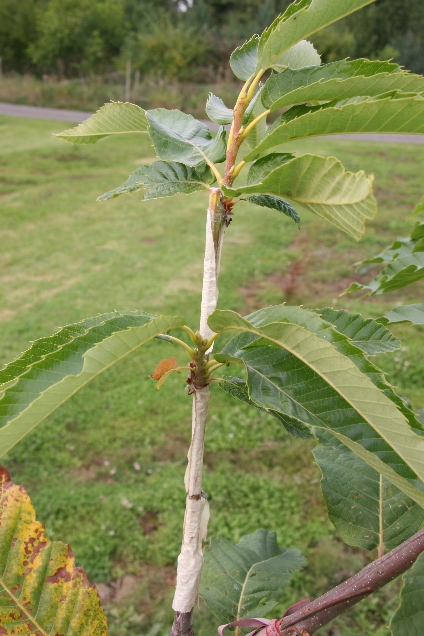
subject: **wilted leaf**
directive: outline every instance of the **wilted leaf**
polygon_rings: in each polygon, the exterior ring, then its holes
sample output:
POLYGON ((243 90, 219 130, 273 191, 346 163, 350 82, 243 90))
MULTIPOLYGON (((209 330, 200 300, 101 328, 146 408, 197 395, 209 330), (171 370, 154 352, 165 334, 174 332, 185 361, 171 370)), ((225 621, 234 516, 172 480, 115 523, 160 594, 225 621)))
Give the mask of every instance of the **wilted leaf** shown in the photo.
POLYGON ((75 561, 70 547, 60 542, 51 542, 46 536, 44 527, 35 520, 35 512, 25 488, 13 484, 6 470, 0 466, 0 633, 5 636, 55 635, 68 636, 82 635, 89 636, 107 636, 106 618, 100 606, 100 601, 96 588, 90 585, 83 569, 75 566, 75 561))
POLYGON ((151 377, 158 381, 168 372, 171 370, 177 369, 178 367, 177 359, 174 357, 165 359, 158 364, 153 373, 151 377))
POLYGON ((328 431, 316 429, 313 431, 321 444, 312 451, 323 475, 321 486, 328 509, 330 519, 345 543, 371 550, 379 547, 383 551, 391 550, 413 535, 420 527, 424 520, 424 509, 406 496, 348 449, 328 431))
POLYGON ((206 548, 200 589, 200 593, 210 609, 222 623, 254 616, 259 612, 266 615, 272 610, 281 598, 282 592, 292 579, 292 572, 301 568, 307 563, 298 550, 282 548, 277 545, 275 533, 260 530, 253 534, 243 537, 237 545, 221 537, 212 540, 210 546, 206 548))
POLYGON ((249 172, 246 185, 232 188, 223 188, 224 193, 233 196, 254 193, 265 193, 280 196, 326 219, 357 240, 362 237, 365 227, 365 221, 373 218, 376 211, 376 202, 372 192, 373 177, 367 177, 363 171, 355 173, 347 172, 339 161, 333 157, 327 158, 306 154, 287 161, 287 155, 282 155, 284 163, 278 165, 278 156, 274 153, 259 160, 252 165, 249 172))
POLYGON ((100 139, 107 136, 119 134, 138 133, 148 133, 148 124, 145 111, 138 106, 130 103, 112 102, 103 106, 92 116, 74 128, 62 132, 55 136, 75 144, 94 144, 100 139))
POLYGON ((348 99, 359 96, 376 96, 394 90, 398 90, 418 93, 424 90, 424 77, 405 71, 395 64, 389 62, 371 61, 363 59, 349 61, 343 60, 316 67, 295 70, 287 69, 278 74, 272 74, 265 84, 262 94, 262 103, 272 111, 287 106, 309 102, 318 101, 322 102, 348 99))
POLYGON ((100 196, 97 200, 101 201, 117 197, 123 194, 135 192, 144 188, 145 192, 142 200, 148 200, 168 196, 172 196, 180 193, 189 194, 207 187, 215 181, 215 177, 210 169, 207 165, 195 168, 176 162, 170 162, 158 161, 153 164, 139 167, 122 185, 100 196))
POLYGON ((0 398, 0 457, 7 452, 45 418, 79 390, 100 374, 162 332, 184 325, 184 320, 178 317, 153 316, 142 312, 115 312, 88 319, 65 327, 49 338, 43 338, 34 342, 30 349, 0 371, 0 392, 3 384, 7 386, 0 398))

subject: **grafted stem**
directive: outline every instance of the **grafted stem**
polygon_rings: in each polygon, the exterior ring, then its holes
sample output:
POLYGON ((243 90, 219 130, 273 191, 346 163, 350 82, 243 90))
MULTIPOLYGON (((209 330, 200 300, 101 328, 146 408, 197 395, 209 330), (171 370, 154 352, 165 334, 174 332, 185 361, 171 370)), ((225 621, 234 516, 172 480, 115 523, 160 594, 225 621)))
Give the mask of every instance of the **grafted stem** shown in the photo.
POLYGON ((217 188, 211 188, 206 225, 206 242, 204 264, 200 328, 196 336, 197 346, 193 360, 192 384, 193 394, 192 421, 192 438, 188 456, 188 463, 185 476, 185 486, 187 494, 181 553, 178 558, 177 582, 173 604, 174 620, 171 631, 171 636, 192 636, 192 613, 197 597, 203 560, 202 542, 206 539, 207 526, 209 518, 209 508, 205 494, 202 490, 202 477, 204 441, 210 398, 208 354, 213 345, 214 334, 207 324, 208 317, 216 308, 218 297, 218 280, 222 245, 225 228, 225 213, 221 201, 221 191, 217 188))
MULTIPOLYGON (((208 355, 213 346, 214 334, 207 324, 208 318, 217 306, 218 294, 218 281, 222 246, 224 234, 227 223, 227 212, 222 203, 222 194, 220 188, 211 188, 206 223, 206 242, 203 277, 201 311, 198 346, 193 362, 192 384, 193 394, 192 425, 192 440, 188 455, 188 464, 185 477, 185 484, 187 495, 181 552, 178 558, 177 581, 173 604, 174 620, 171 631, 171 636, 192 636, 192 611, 196 601, 203 560, 202 542, 206 537, 209 510, 206 497, 202 490, 202 477, 204 438, 210 399, 210 372, 219 366, 207 367, 208 355)), ((227 148, 225 175, 222 184, 231 185, 236 175, 234 168, 239 148, 243 140, 243 117, 247 107, 253 97, 263 71, 248 80, 242 88, 234 109, 234 117, 227 148)), ((220 186, 222 180, 208 160, 220 186)))

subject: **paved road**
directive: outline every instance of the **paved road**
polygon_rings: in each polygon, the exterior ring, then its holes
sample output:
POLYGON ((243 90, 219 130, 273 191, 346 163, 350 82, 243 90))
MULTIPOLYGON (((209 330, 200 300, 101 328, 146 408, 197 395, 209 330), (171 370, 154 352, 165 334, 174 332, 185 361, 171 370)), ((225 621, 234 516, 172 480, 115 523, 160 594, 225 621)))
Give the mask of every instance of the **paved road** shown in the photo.
MULTIPOLYGON (((0 115, 4 115, 20 117, 42 119, 73 122, 78 124, 88 118, 92 113, 88 112, 21 105, 11 104, 0 102, 0 115)), ((424 144, 424 135, 380 134, 347 134, 345 135, 332 135, 328 139, 347 139, 359 141, 368 141, 398 143, 424 144)), ((213 130, 218 127, 211 122, 205 121, 213 130)))

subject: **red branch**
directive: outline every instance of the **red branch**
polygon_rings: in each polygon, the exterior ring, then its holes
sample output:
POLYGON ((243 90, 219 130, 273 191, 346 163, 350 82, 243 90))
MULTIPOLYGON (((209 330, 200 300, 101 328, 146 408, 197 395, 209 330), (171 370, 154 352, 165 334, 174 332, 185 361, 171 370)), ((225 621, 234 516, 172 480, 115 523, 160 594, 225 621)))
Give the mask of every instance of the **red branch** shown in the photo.
POLYGON ((280 636, 309 636, 354 605, 402 574, 413 565, 416 560, 424 550, 424 528, 399 546, 381 558, 374 561, 358 573, 319 598, 308 604, 298 611, 283 618, 278 622, 278 629, 280 636))

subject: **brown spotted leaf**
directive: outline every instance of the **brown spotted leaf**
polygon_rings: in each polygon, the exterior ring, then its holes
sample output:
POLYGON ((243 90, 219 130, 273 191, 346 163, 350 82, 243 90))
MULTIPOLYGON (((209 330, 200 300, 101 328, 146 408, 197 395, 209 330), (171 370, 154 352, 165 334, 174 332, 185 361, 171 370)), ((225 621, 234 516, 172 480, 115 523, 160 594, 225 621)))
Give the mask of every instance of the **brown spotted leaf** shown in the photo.
POLYGON ((158 381, 167 373, 170 371, 178 368, 178 364, 176 358, 172 357, 173 358, 168 358, 160 362, 155 369, 151 377, 158 381))
POLYGON ((90 585, 83 569, 75 566, 75 562, 70 546, 60 542, 51 542, 46 536, 44 526, 35 519, 35 512, 26 490, 12 482, 7 471, 0 466, 0 635, 5 636, 99 636, 107 636, 106 616, 100 606, 99 596, 95 587, 90 585))

